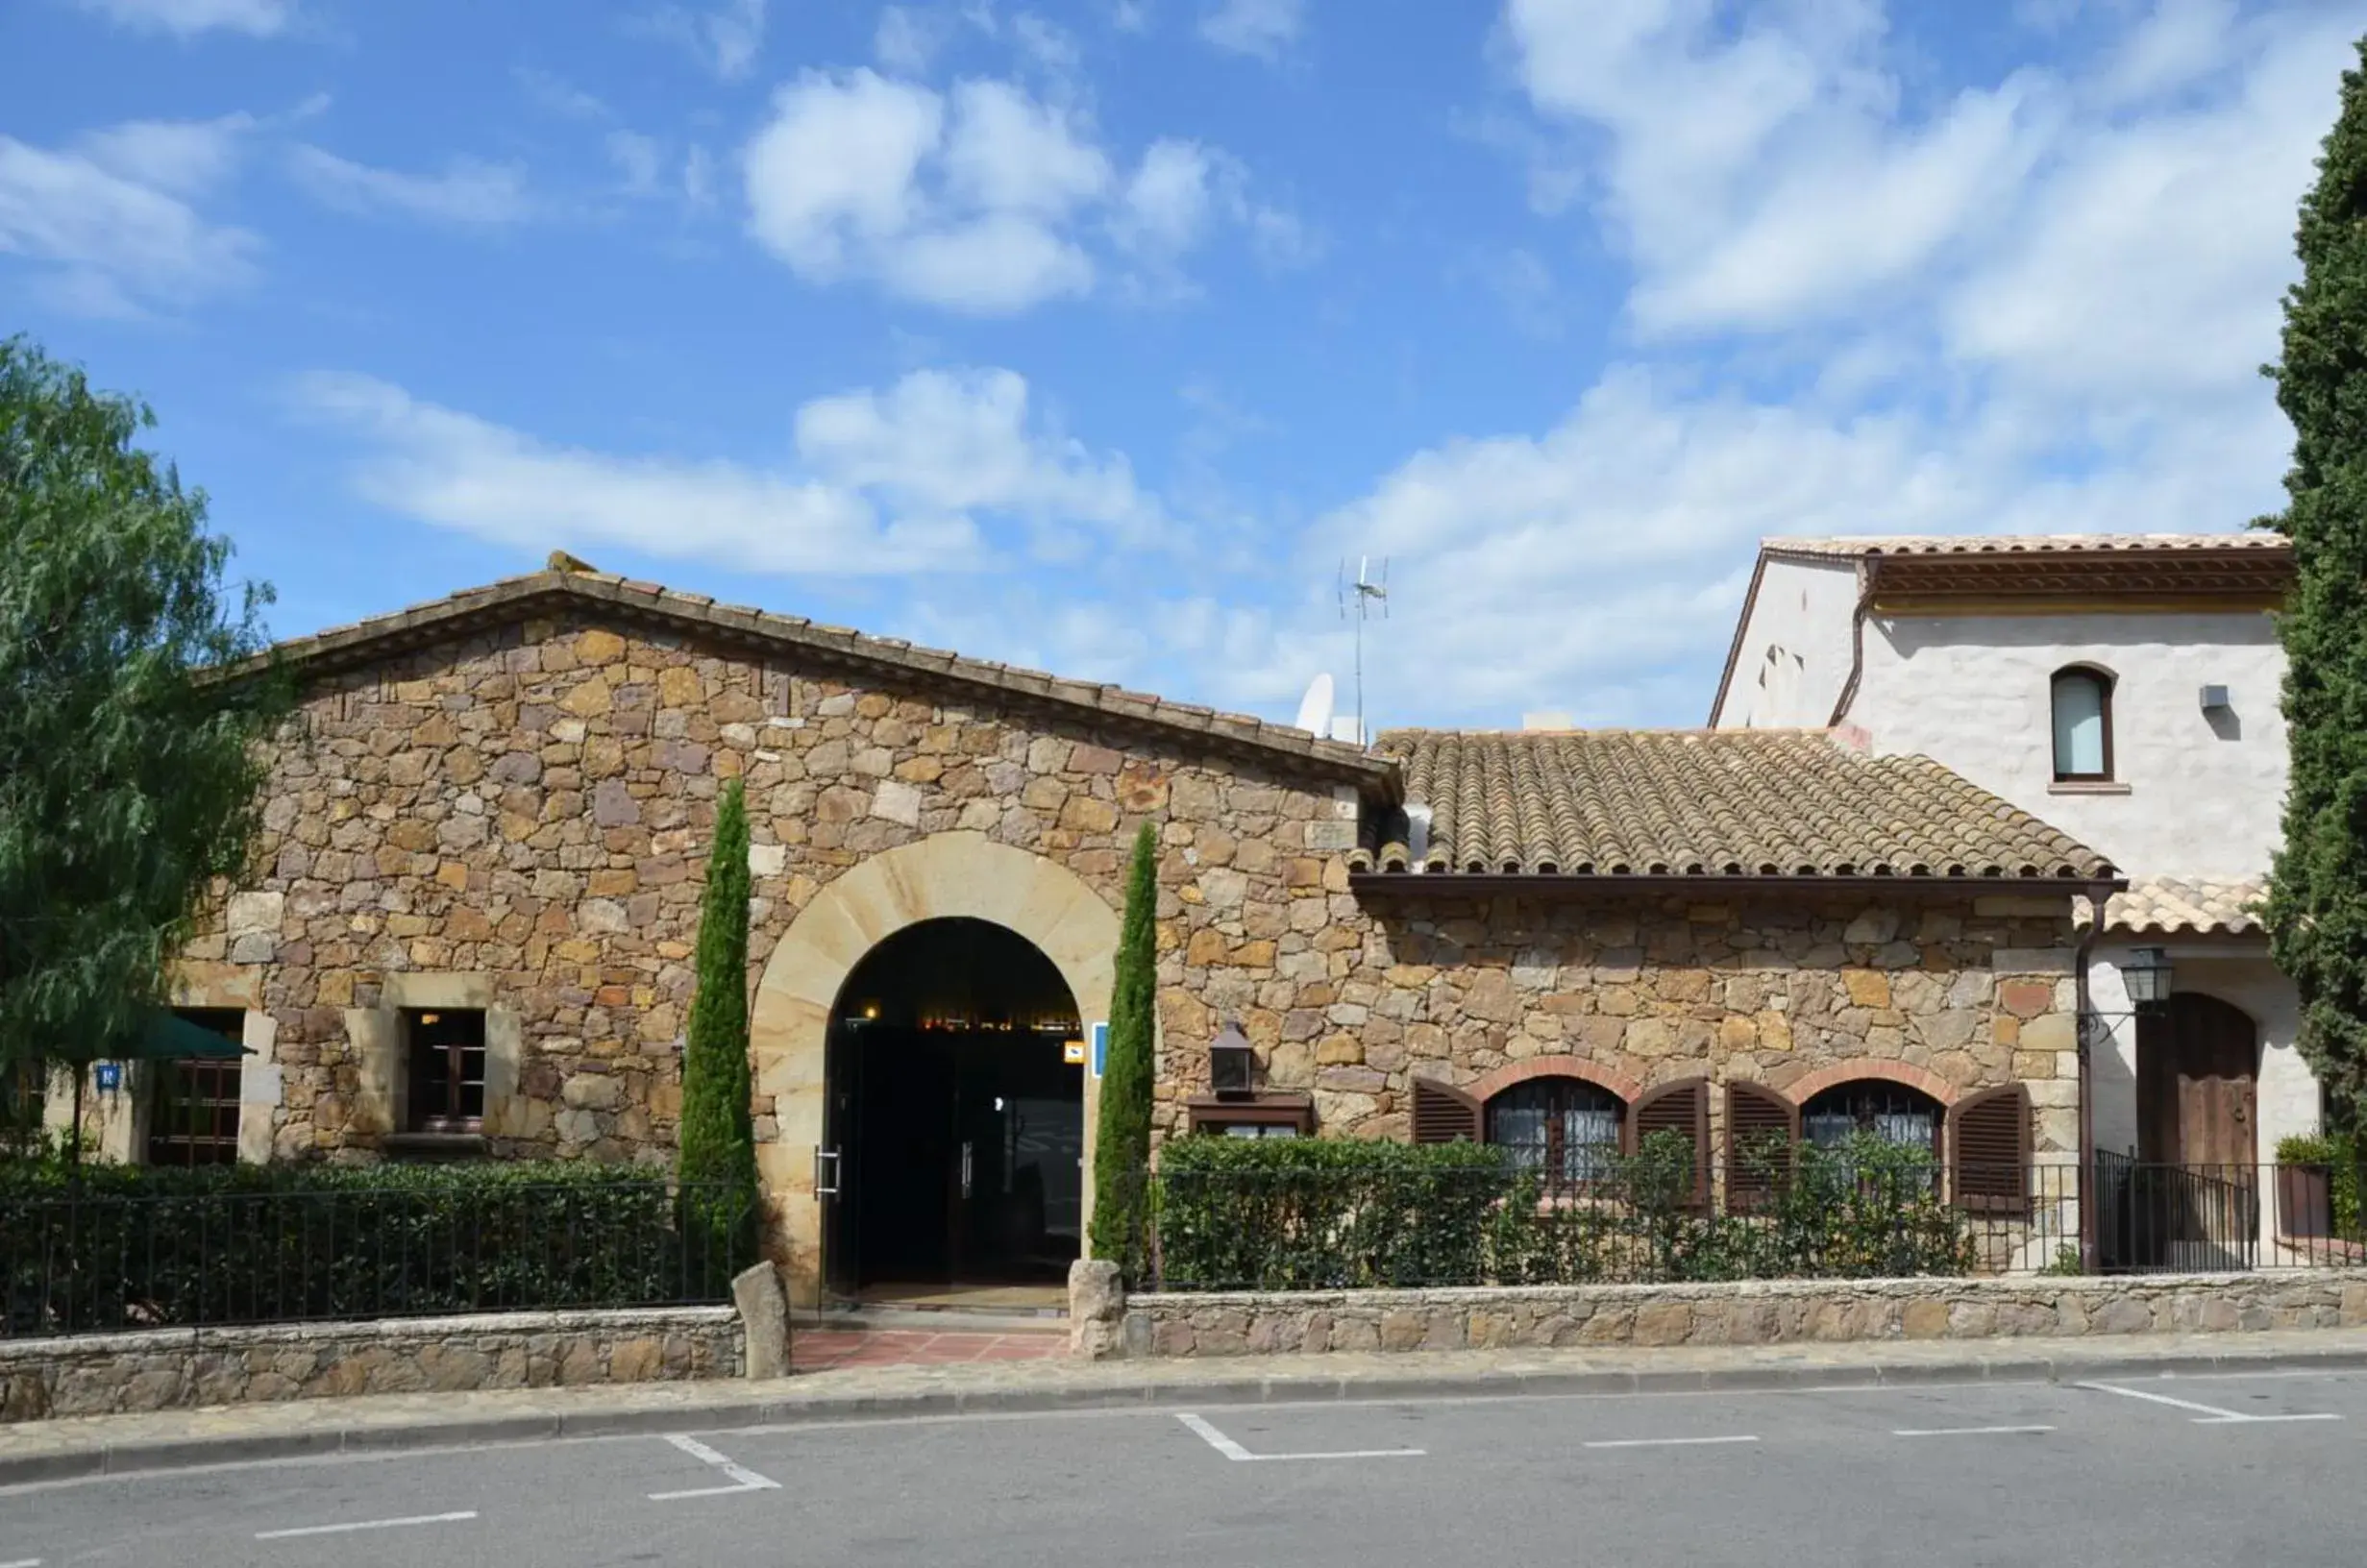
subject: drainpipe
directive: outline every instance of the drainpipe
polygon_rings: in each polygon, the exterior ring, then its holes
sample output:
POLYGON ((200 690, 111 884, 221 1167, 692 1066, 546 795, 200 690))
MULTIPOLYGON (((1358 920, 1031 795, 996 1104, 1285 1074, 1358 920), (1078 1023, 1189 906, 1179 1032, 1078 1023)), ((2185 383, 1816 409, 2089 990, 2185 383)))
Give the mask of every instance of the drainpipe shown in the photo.
POLYGON ((1837 727, 1841 723, 1854 700, 1861 683, 1864 660, 1864 626, 1870 615, 1876 574, 1875 558, 1862 556, 1858 564, 1859 593, 1852 619, 1852 664, 1828 723, 1828 728, 1837 727))
POLYGON ((2087 931, 2080 939, 2075 957, 2075 1031, 2078 1066, 2078 1126, 2080 1252, 2083 1273, 2096 1273, 2096 1186, 2093 1154, 2091 1033, 2086 1019, 2092 1016, 2089 968, 2092 950, 2103 930, 2112 883, 2098 883, 2087 889, 2091 911, 2087 931))

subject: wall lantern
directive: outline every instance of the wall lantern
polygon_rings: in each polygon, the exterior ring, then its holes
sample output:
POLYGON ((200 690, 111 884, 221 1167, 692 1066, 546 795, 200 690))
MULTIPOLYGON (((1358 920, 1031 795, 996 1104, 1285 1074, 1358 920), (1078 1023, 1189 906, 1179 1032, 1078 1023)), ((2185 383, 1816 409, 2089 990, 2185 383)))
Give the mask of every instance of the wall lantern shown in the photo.
POLYGON ((2120 969, 2132 1006, 2141 1011, 2157 1008, 2167 1002, 2171 994, 2173 968, 2169 954, 2162 947, 2142 947, 2132 950, 2120 969))
POLYGON ((1212 1090, 1220 1099, 1244 1099, 1252 1097, 1251 1074, 1254 1057, 1251 1043, 1236 1024, 1227 1022, 1210 1044, 1210 1078, 1212 1090))

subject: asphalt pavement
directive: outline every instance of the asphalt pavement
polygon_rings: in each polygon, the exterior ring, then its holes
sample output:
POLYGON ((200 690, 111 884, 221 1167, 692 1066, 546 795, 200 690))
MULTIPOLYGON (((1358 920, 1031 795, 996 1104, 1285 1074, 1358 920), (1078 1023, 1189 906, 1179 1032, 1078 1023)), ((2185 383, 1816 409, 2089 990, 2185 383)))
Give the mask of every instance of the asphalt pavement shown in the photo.
POLYGON ((2367 1505, 2357 1484, 2367 1418, 2367 1373, 2311 1371, 1810 1390, 1492 1397, 1108 1409, 749 1428, 286 1459, 0 1489, 0 1567, 499 1564, 504 1568, 639 1564, 1184 1565, 1380 1568, 1393 1564, 1843 1565, 2082 1564, 2082 1568, 2355 1565, 2367 1555, 2367 1505))

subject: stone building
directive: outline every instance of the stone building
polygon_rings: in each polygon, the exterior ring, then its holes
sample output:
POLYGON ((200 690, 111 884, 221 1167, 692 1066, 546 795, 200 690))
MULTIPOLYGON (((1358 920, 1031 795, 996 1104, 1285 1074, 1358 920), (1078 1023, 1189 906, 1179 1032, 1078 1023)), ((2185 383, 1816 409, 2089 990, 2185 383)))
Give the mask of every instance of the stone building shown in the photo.
MULTIPOLYGON (((2075 899, 2116 885, 2102 858, 1931 762, 1853 752, 1821 733, 1386 734, 1370 751, 1245 718, 863 636, 583 571, 549 571, 281 646, 306 695, 274 762, 261 852, 180 966, 176 1000, 250 1046, 235 1082, 210 1090, 219 1146, 248 1160, 533 1157, 657 1162, 672 1158, 703 863, 722 782, 743 780, 752 821, 754 1115, 776 1245, 803 1297, 902 1280, 1051 1277, 1075 1254, 1090 1173, 1097 1023, 1106 1017, 1127 845, 1146 821, 1160 842, 1158 1131, 1538 1139, 1541 1129, 1671 1127, 1711 1149, 1738 1116, 1899 1126, 1933 1142, 2071 1163, 2079 1146, 2075 899), (1245 1093, 1212 1093, 1211 1045, 1244 1037, 1255 1063, 1245 1093)), ((155 1111, 169 1076, 103 1098, 113 1153, 191 1159, 155 1111)))

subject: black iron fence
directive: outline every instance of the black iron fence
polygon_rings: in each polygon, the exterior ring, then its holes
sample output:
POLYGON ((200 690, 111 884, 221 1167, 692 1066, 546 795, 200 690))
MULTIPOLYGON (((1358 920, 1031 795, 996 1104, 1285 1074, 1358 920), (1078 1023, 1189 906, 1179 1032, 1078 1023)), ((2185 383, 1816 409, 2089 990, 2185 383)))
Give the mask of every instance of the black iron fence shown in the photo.
POLYGON ((171 1326, 257 1324, 554 1309, 653 1307, 727 1302, 732 1276, 753 1259, 755 1198, 745 1188, 679 1186, 656 1177, 625 1179, 372 1186, 350 1182, 299 1189, 148 1192, 86 1188, 74 1183, 0 1188, 0 1337, 77 1334, 171 1326))
POLYGON ((2076 1163, 1997 1166, 1941 1164, 1925 1151, 1855 1140, 1828 1148, 1803 1144, 1737 1162, 1696 1159, 1689 1145, 1586 1160, 1580 1180, 1541 1171, 1469 1144, 1411 1152, 1420 1157, 1293 1165, 1284 1158, 1174 1159, 1147 1178, 1146 1232, 1135 1275, 1147 1287, 1183 1291, 1884 1277, 2031 1273, 2222 1271, 2367 1262, 2361 1238, 2335 1235, 2325 1167, 2151 1165, 2105 1155, 2085 1173, 2076 1163), (2093 1202, 2094 1230, 2083 1254, 2082 1203, 2093 1202))

